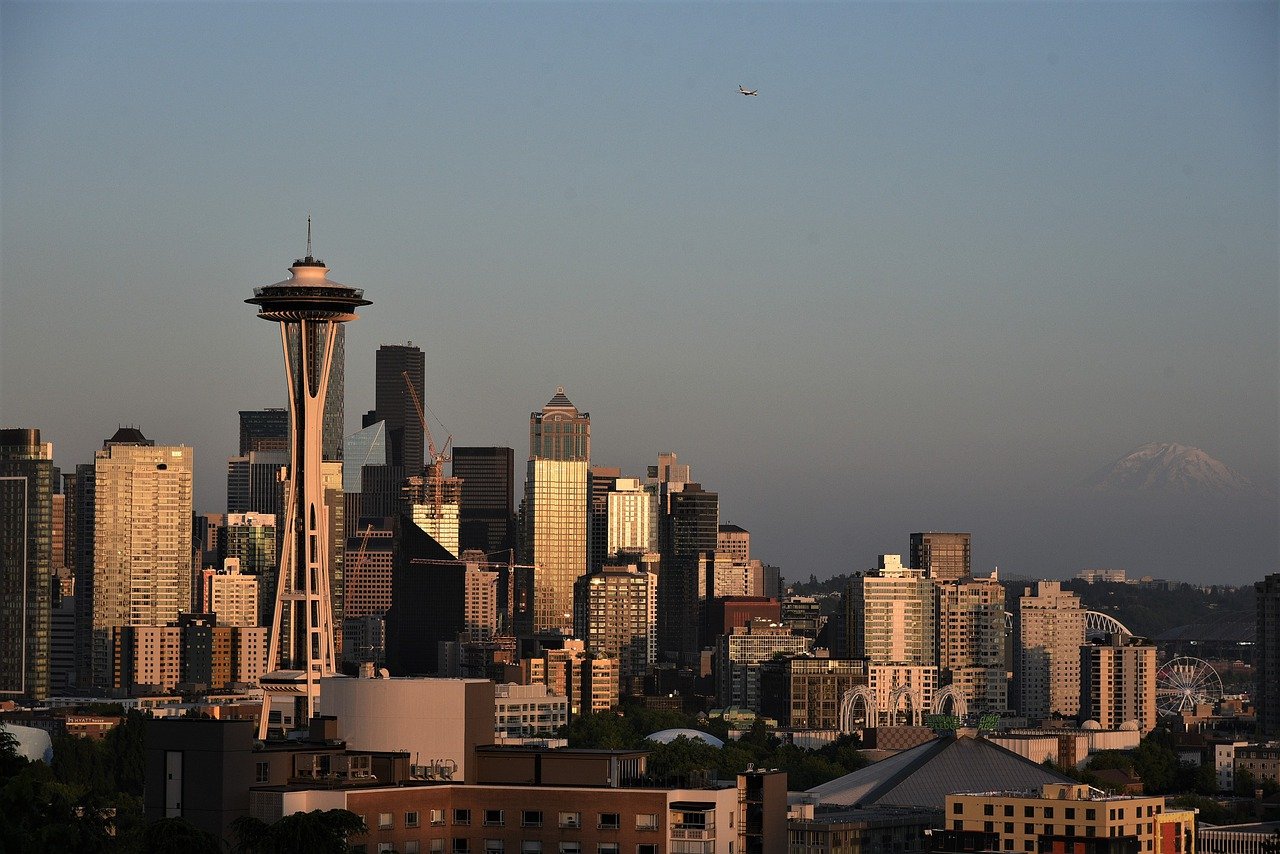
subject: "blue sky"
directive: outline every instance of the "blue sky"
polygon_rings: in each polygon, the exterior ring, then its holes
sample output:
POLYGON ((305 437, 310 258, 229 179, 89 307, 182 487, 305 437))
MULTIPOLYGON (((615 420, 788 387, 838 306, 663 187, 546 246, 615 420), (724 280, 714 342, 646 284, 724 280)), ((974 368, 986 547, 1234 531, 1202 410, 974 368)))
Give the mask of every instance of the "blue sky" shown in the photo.
POLYGON ((218 511, 239 410, 284 404, 278 337, 241 301, 303 253, 306 214, 315 217, 315 253, 374 302, 348 330, 347 423, 372 406, 373 350, 411 339, 427 352, 427 401, 460 444, 509 444, 525 455, 528 417, 560 386, 593 417, 594 461, 638 474, 662 450, 675 450, 721 498, 722 518, 753 530, 755 551, 795 578, 867 568, 918 529, 972 529, 977 568, 1056 576, 1099 564, 1177 578, 1255 579, 1279 563, 1275 501, 1226 508, 1168 507, 1129 497, 1121 508, 1071 490, 1081 479, 1145 441, 1193 444, 1275 491, 1279 462, 1280 302, 1277 256, 1277 6, 1266 3, 297 4, 9 3, 0 4, 0 421, 41 428, 64 468, 86 460, 119 423, 135 423, 156 440, 196 446, 198 510, 218 511))

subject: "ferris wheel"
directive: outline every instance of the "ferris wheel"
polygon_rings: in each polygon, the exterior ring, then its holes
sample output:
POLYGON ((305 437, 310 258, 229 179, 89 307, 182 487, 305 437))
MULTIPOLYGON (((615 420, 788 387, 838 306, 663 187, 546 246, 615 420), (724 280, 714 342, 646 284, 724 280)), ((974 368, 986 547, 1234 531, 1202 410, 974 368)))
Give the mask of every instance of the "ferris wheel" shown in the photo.
POLYGON ((1156 676, 1156 703, 1160 714, 1176 715, 1186 711, 1193 711, 1199 704, 1214 704, 1222 697, 1223 691, 1221 679, 1211 665, 1202 659, 1191 657, 1178 657, 1167 662, 1158 669, 1156 676))

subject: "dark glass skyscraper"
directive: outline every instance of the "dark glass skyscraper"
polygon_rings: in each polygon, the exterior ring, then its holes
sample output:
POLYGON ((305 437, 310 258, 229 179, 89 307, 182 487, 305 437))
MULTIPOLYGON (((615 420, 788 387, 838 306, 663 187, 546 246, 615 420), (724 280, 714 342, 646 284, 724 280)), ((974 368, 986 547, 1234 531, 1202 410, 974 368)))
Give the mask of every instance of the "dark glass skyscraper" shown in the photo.
POLYGON ((402 466, 409 475, 420 475, 424 464, 424 435, 421 422, 404 377, 406 371, 420 401, 425 399, 425 359, 422 350, 411 343, 403 345, 382 344, 377 350, 375 364, 375 416, 386 423, 385 433, 388 464, 402 466))
POLYGON ((507 447, 468 447, 453 447, 452 454, 452 476, 462 480, 459 519, 460 550, 477 549, 498 559, 506 559, 495 554, 515 547, 514 478, 514 449, 507 447))
POLYGON ((910 534, 910 568, 924 570, 927 578, 946 581, 971 577, 970 555, 971 534, 956 532, 918 532, 910 534))
POLYGON ((289 449, 289 415, 286 409, 273 409, 240 411, 239 455, 244 456, 254 452, 274 452, 287 453, 289 449))
POLYGON ((1256 598, 1256 658, 1255 662, 1257 694, 1254 698, 1257 708, 1258 731, 1263 736, 1273 736, 1280 732, 1280 655, 1280 572, 1266 576, 1255 584, 1256 598))
POLYGON ((49 692, 49 652, 52 572, 51 561, 53 518, 53 467, 51 446, 41 444, 39 429, 0 429, 0 604, 0 651, 0 694, 45 699, 49 692))
POLYGON ((686 665, 694 665, 701 651, 706 584, 705 574, 713 565, 719 530, 718 493, 704 491, 698 483, 660 483, 659 550, 661 557, 658 591, 658 621, 659 653, 686 665))

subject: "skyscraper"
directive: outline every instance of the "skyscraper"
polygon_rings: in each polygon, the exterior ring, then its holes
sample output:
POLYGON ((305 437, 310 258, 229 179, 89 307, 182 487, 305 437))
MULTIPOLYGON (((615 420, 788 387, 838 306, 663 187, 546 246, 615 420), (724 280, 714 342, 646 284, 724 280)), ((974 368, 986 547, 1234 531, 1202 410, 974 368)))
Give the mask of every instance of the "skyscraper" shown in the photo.
POLYGON ((498 553, 516 548, 514 494, 514 449, 507 447, 455 447, 452 451, 452 475, 461 480, 461 489, 459 515, 460 537, 459 548, 463 551, 476 549, 496 558, 498 553))
POLYGON ((162 626, 177 619, 180 612, 192 608, 191 563, 193 449, 185 446, 158 446, 135 428, 120 428, 94 455, 93 568, 91 615, 91 670, 94 687, 109 687, 112 683, 113 632, 123 626, 162 626))
POLYGON ((995 577, 985 578, 967 578, 935 583, 938 605, 937 637, 938 663, 942 685, 953 685, 969 711, 1004 711, 1009 707, 1004 646, 1005 626, 1005 601, 1004 588, 995 577))
POLYGON ((1037 581, 1034 595, 1031 588, 1025 588, 1014 615, 1014 680, 1019 712, 1034 721, 1055 714, 1073 717, 1078 714, 1080 706, 1080 649, 1085 640, 1086 613, 1077 594, 1061 590, 1060 581, 1037 581))
POLYGON ((855 624, 851 636, 851 658, 866 658, 873 664, 892 664, 927 667, 936 665, 935 638, 935 618, 933 585, 920 571, 903 567, 899 555, 881 555, 877 568, 854 577, 850 583, 855 624))
POLYGON ((970 553, 971 534, 955 532, 918 532, 910 534, 909 568, 923 570, 926 577, 936 580, 952 580, 971 576, 970 553))
POLYGON ((1255 634, 1256 650, 1257 719, 1260 734, 1271 737, 1280 732, 1280 573, 1272 573, 1255 584, 1256 612, 1255 634))
POLYGON ((590 466, 588 474, 588 530, 587 537, 588 561, 587 570, 595 572, 604 564, 607 555, 608 525, 608 495, 615 487, 617 479, 621 477, 621 470, 616 467, 590 466))
POLYGON ((622 690, 635 693, 656 656, 656 592, 657 576, 634 564, 624 565, 606 565, 596 572, 580 577, 575 584, 575 627, 577 636, 583 640, 589 653, 619 661, 622 690))
POLYGON ((334 494, 341 501, 341 471, 324 470, 322 459, 340 459, 342 432, 341 346, 343 323, 356 319, 355 308, 370 304, 361 290, 329 280, 327 266, 310 254, 310 224, 307 255, 292 265, 289 279, 254 289, 254 296, 245 302, 259 306, 259 318, 279 324, 285 362, 292 433, 283 523, 279 529, 282 542, 280 572, 268 652, 268 673, 262 680, 265 696, 258 737, 265 737, 270 724, 273 695, 292 702, 292 709, 280 709, 280 721, 308 722, 316 710, 320 679, 336 671, 335 629, 330 587, 334 556, 330 554, 333 535, 330 519, 334 494), (337 423, 331 426, 335 400, 337 423))
POLYGON ((525 562, 534 566, 534 631, 558 630, 572 633, 574 581, 587 569, 587 481, 590 453, 590 415, 578 410, 566 396, 563 388, 557 388, 556 393, 541 411, 530 413, 530 448, 525 488, 523 546, 525 562))
POLYGON ((407 373, 419 400, 425 399, 425 361, 423 351, 410 342, 403 345, 383 344, 377 349, 375 363, 375 407, 376 417, 386 422, 387 463, 404 467, 407 475, 421 475, 424 462, 424 436, 421 423, 403 374, 407 373))
POLYGON ((272 409, 240 411, 239 455, 244 456, 254 452, 267 452, 288 453, 289 423, 287 410, 278 408, 272 409))
POLYGON ((659 497, 658 541, 661 558, 658 586, 659 615, 658 622, 659 652, 668 659, 691 667, 696 663, 703 647, 704 613, 708 571, 713 573, 719 526, 718 494, 704 490, 699 483, 662 481, 658 483, 659 497))
POLYGON ((1150 732, 1156 726, 1156 646, 1144 638, 1111 634, 1104 639, 1087 643, 1080 648, 1081 662, 1081 683, 1080 716, 1085 719, 1097 721, 1105 732, 1117 730, 1125 723, 1133 721, 1142 733, 1150 732))
POLYGON ((49 686, 53 510, 53 481, 52 446, 41 443, 39 429, 4 429, 0 431, 0 604, 0 679, 0 696, 24 696, 43 701, 48 696, 49 686))

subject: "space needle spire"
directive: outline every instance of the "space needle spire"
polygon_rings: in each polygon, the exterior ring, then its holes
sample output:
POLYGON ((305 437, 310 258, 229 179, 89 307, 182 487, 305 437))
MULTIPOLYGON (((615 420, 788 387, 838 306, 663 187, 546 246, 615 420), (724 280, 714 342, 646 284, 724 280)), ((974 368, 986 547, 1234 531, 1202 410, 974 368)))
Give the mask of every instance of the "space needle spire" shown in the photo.
POLYGON ((259 738, 267 737, 272 710, 279 711, 282 727, 290 717, 295 727, 306 725, 316 713, 320 679, 338 671, 329 583, 332 557, 329 552, 329 530, 322 475, 323 417, 339 324, 357 319, 356 308, 370 304, 362 290, 329 280, 326 264, 312 256, 311 219, 308 215, 307 255, 292 264, 289 279, 254 289, 254 296, 245 302, 259 306, 258 317, 279 324, 288 390, 291 434, 290 464, 287 471, 281 553, 263 689, 264 704, 259 726, 259 738))

